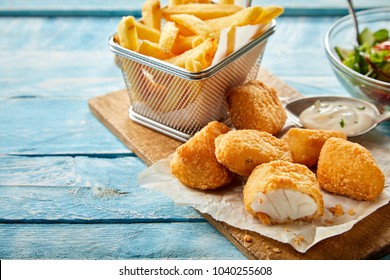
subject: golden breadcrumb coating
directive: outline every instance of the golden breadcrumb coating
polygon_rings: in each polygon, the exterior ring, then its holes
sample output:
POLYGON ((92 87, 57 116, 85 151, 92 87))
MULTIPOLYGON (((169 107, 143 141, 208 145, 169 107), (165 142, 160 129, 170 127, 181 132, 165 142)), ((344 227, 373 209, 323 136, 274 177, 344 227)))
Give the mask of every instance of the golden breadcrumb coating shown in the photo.
POLYGON ((383 173, 377 165, 371 153, 365 148, 359 144, 338 138, 330 138, 325 143, 321 151, 317 168, 317 177, 320 184, 321 188, 332 193, 343 195, 358 200, 374 201, 384 190, 384 182, 385 178, 383 173))
POLYGON ((345 134, 343 132, 327 130, 301 129, 303 128, 292 128, 281 138, 287 142, 291 151, 292 157, 293 162, 303 164, 309 167, 313 167, 317 165, 321 149, 324 144, 326 140, 332 137, 336 137, 344 139, 347 139, 345 134))
POLYGON ((337 204, 333 207, 330 207, 329 210, 334 216, 339 217, 344 215, 344 210, 341 204, 337 204))
POLYGON ((257 80, 253 80, 241 86, 234 87, 228 91, 228 97, 229 111, 233 125, 237 129, 253 129, 261 131, 265 131, 274 135, 278 133, 284 126, 287 116, 274 88, 269 87, 257 80))
POLYGON ((290 150, 286 142, 273 136, 269 133, 256 130, 234 130, 219 136, 215 139, 215 152, 217 160, 233 172, 242 176, 249 176, 253 170, 257 165, 275 160, 281 160, 292 161, 290 150))
MULTIPOLYGON (((256 167, 248 178, 243 192, 245 209, 251 214, 265 224, 276 224, 292 222, 294 220, 310 220, 315 219, 323 215, 324 209, 323 197, 317 180, 314 173, 304 165, 293 163, 286 161, 279 160, 263 164, 256 167), (303 195, 307 195, 315 206, 314 212, 307 216, 301 216, 296 219, 288 217, 283 220, 279 220, 271 217, 269 213, 257 212, 252 209, 254 202, 259 199, 259 194, 263 195, 267 195, 280 190, 284 191, 286 190, 295 191, 303 195)), ((280 196, 269 201, 272 207, 276 209, 276 213, 280 214, 284 208, 288 207, 293 212, 301 211, 299 209, 303 200, 290 200, 285 196, 285 192, 279 192, 280 196)), ((259 203, 267 203, 260 199, 259 203)))
POLYGON ((205 190, 209 190, 218 188, 227 184, 231 181, 233 175, 228 169, 218 162, 215 156, 215 146, 214 141, 216 137, 222 134, 227 133, 230 129, 225 125, 216 121, 212 121, 185 143, 178 147, 175 152, 170 165, 173 175, 177 177, 181 183, 189 187, 205 190))

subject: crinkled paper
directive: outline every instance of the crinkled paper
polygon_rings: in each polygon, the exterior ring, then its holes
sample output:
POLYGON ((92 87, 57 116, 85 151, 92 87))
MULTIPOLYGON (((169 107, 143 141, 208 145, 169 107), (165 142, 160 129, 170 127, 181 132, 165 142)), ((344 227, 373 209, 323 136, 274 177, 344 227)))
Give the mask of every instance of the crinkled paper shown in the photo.
POLYGON ((219 190, 213 191, 202 191, 185 187, 171 174, 170 163, 171 157, 158 161, 139 175, 139 184, 143 187, 161 192, 169 197, 178 205, 191 206, 203 213, 210 214, 216 221, 222 221, 240 229, 253 231, 284 243, 290 243, 298 252, 305 252, 311 247, 322 240, 345 232, 352 228, 356 223, 365 218, 379 208, 387 204, 390 200, 390 139, 377 132, 361 137, 359 142, 369 149, 376 159, 377 163, 384 173, 386 178, 385 184, 386 188, 376 201, 372 202, 357 201, 343 196, 333 195, 323 191, 325 213, 321 218, 312 222, 299 222, 291 224, 266 226, 247 212, 244 207, 242 190, 245 182, 244 178, 238 177, 229 185, 219 190), (344 215, 337 217, 328 209, 338 204, 342 205, 344 215))

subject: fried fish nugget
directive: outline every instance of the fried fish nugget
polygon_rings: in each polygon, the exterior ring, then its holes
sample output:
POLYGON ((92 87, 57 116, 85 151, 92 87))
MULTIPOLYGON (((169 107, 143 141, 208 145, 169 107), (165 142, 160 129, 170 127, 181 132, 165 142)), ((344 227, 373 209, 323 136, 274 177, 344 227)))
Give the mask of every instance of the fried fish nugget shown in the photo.
POLYGON ((285 123, 287 116, 285 111, 277 96, 277 92, 272 88, 257 80, 253 80, 241 86, 235 87, 228 91, 228 97, 229 111, 233 125, 237 129, 254 129, 267 132, 275 135, 281 130, 285 123))
POLYGON ((281 160, 292 161, 290 150, 286 142, 273 136, 269 133, 256 130, 234 130, 222 135, 218 136, 215 141, 216 148, 215 152, 217 160, 233 172, 243 176, 249 176, 255 167, 261 164, 276 160, 281 160))
POLYGON ((228 184, 231 180, 233 175, 228 169, 218 162, 215 156, 215 146, 214 142, 216 137, 222 134, 227 133, 230 129, 225 125, 216 121, 212 121, 206 126, 192 137, 189 141, 178 147, 175 152, 171 164, 171 168, 173 175, 177 177, 182 184, 189 187, 204 190, 210 190, 218 188, 228 184))
POLYGON ((339 138, 330 138, 325 143, 320 153, 317 170, 317 177, 321 187, 325 190, 333 193, 349 197, 356 200, 374 201, 384 190, 384 182, 385 178, 383 173, 377 165, 371 153, 365 148, 359 144, 355 143, 339 138))
POLYGON ((321 149, 327 139, 334 137, 345 139, 347 139, 345 134, 343 132, 327 130, 317 130, 297 128, 292 128, 282 137, 288 144, 291 151, 292 157, 293 162, 302 164, 308 167, 313 167, 317 164, 321 149))
POLYGON ((277 224, 288 223, 297 220, 313 220, 323 215, 324 209, 323 197, 317 180, 314 173, 305 166, 300 164, 280 160, 274 161, 257 166, 250 175, 244 187, 243 195, 245 208, 248 212, 265 224, 277 224))

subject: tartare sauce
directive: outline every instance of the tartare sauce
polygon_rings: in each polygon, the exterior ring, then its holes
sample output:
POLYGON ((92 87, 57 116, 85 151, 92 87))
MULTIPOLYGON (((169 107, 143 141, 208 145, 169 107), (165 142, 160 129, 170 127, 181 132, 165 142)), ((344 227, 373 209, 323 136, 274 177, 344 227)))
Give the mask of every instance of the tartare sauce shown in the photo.
POLYGON ((320 102, 318 99, 314 104, 303 111, 299 117, 301 123, 305 128, 314 129, 334 130, 343 132, 348 136, 365 130, 372 126, 375 121, 372 111, 363 106, 359 107, 359 105, 352 102, 344 101, 338 101, 330 102, 332 101, 320 102))

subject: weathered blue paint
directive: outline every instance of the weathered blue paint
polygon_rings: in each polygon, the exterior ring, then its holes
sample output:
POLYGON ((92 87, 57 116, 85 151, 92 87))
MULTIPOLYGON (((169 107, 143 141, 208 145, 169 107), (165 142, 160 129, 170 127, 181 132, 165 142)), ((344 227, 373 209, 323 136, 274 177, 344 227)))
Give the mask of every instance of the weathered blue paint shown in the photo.
POLYGON ((199 220, 204 221, 198 212, 189 207, 176 207, 171 200, 159 193, 139 187, 137 183, 137 175, 146 168, 143 162, 137 157, 99 158, 93 157, 74 157, 58 156, 44 157, 0 156, 1 171, 0 176, 0 223, 27 222, 65 222, 76 223, 89 222, 124 223, 152 221, 156 222, 161 221, 169 222, 176 221, 190 222, 199 220))
MULTIPOLYGON (((5 0, 0 2, 0 17, 0 31, 0 259, 130 259, 138 258, 199 259, 241 259, 245 258, 227 239, 220 234, 196 211, 188 207, 175 206, 166 196, 138 187, 137 175, 147 167, 90 113, 87 102, 89 98, 124 88, 124 83, 107 45, 108 37, 114 32, 122 15, 132 14, 139 16, 143 0, 90 0, 86 1, 72 0, 63 1, 39 0, 5 0)), ((269 39, 262 65, 305 95, 333 94, 347 95, 334 76, 325 57, 322 39, 327 29, 346 9, 344 1, 332 0, 311 1, 253 0, 255 4, 278 4, 286 7, 286 13, 278 20, 276 33, 269 39)), ((386 5, 388 0, 364 1, 355 1, 358 9, 386 5)))
MULTIPOLYGON (((112 0, 82 1, 72 0, 68 1, 38 0, 20 0, 16 1, 8 0, 0 2, 0 16, 93 16, 106 17, 132 15, 137 16, 141 15, 140 11, 144 0, 112 0)), ((320 0, 316 1, 296 0, 292 1, 286 0, 252 0, 253 5, 282 5, 285 9, 284 16, 308 16, 343 15, 347 14, 347 8, 346 1, 332 0, 320 0)), ((376 0, 374 1, 354 0, 356 10, 361 10, 374 7, 379 7, 389 5, 388 0, 376 0)), ((167 0, 161 0, 162 6, 166 5, 167 0)))
POLYGON ((50 226, 41 224, 0 224, 0 255, 2 259, 14 259, 17 255, 17 259, 144 259, 246 259, 226 238, 220 235, 208 222, 201 223, 143 223, 121 224, 55 224, 50 226))

